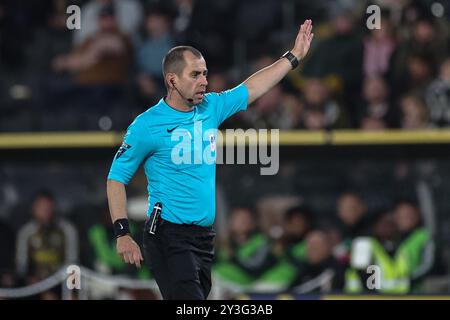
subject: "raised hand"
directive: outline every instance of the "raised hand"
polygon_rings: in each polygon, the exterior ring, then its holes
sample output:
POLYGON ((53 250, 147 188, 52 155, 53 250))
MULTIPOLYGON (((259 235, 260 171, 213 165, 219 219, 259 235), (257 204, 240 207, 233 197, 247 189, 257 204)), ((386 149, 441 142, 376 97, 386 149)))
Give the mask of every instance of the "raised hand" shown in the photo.
POLYGON ((296 38, 294 48, 290 51, 299 59, 301 59, 305 57, 308 52, 310 48, 310 45, 314 36, 312 32, 312 21, 310 20, 305 20, 305 21, 300 27, 299 33, 298 34, 296 38))

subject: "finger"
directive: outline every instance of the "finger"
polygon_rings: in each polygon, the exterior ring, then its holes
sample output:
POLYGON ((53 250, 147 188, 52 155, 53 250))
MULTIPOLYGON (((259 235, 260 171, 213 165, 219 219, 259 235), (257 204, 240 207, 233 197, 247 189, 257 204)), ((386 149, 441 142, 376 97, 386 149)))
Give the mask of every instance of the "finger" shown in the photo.
POLYGON ((141 267, 141 260, 140 255, 138 251, 137 250, 134 254, 134 261, 135 265, 139 268, 141 267))
POLYGON ((122 252, 122 259, 123 259, 125 263, 129 263, 128 256, 125 251, 123 254, 122 252))
POLYGON ((130 251, 129 253, 128 251, 128 259, 130 264, 134 264, 135 263, 133 255, 134 254, 130 251))
POLYGON ((140 260, 143 261, 144 259, 142 255, 140 248, 138 251, 139 253, 140 260))
POLYGON ((309 23, 306 34, 307 34, 308 38, 310 34, 311 34, 312 28, 312 23, 309 23))
POLYGON ((314 35, 312 32, 311 35, 309 37, 308 41, 311 42, 314 36, 314 35))
POLYGON ((309 19, 307 20, 305 20, 305 29, 306 31, 309 27, 310 23, 311 23, 309 19))
POLYGON ((308 37, 311 32, 312 28, 312 24, 311 20, 308 20, 308 24, 306 30, 306 34, 308 37))

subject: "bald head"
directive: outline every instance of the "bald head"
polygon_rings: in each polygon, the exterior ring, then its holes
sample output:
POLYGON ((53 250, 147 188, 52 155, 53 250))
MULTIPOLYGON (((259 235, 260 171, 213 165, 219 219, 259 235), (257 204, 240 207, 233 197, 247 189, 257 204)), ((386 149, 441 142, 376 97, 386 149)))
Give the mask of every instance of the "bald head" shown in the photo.
POLYGON ((169 50, 169 51, 164 58, 162 64, 163 69, 163 73, 164 79, 168 73, 174 73, 180 76, 182 72, 186 65, 186 61, 185 54, 188 53, 198 59, 200 59, 204 56, 196 49, 190 46, 178 46, 169 50))

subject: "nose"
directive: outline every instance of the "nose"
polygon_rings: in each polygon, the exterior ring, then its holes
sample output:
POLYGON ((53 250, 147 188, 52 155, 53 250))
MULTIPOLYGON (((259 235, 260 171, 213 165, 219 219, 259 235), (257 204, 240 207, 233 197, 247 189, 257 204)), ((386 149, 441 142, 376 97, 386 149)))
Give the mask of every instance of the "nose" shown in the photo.
POLYGON ((208 84, 207 78, 206 76, 202 76, 201 81, 201 85, 205 86, 205 88, 208 84))

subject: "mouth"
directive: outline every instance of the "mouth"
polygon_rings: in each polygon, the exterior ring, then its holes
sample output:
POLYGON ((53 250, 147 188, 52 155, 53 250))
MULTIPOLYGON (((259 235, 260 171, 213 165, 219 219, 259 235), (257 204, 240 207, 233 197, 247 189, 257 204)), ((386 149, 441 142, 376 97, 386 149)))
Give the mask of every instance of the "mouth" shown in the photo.
POLYGON ((199 91, 201 92, 197 92, 196 95, 197 96, 201 98, 203 98, 205 94, 205 91, 199 91))

